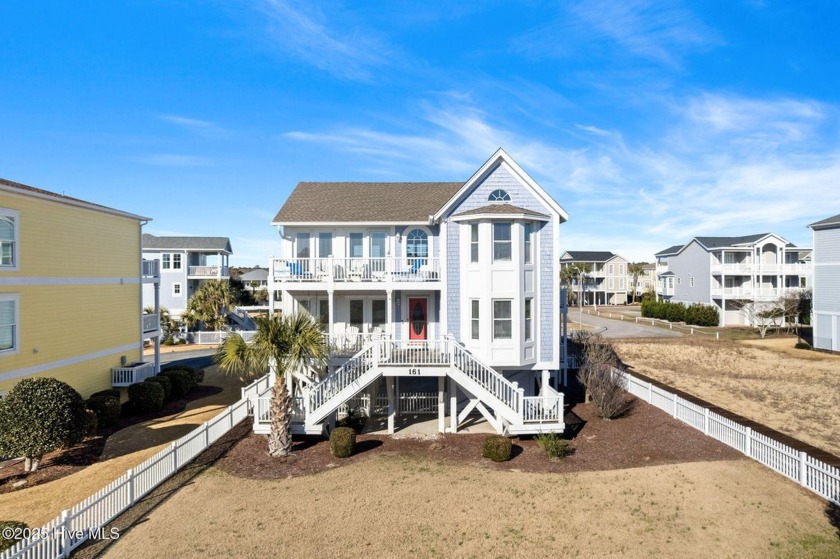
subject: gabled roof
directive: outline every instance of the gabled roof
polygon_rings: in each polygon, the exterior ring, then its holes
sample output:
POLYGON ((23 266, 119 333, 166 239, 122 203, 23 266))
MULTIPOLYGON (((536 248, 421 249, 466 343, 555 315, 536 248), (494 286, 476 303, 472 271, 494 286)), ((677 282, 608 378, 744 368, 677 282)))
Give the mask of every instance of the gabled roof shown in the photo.
POLYGON ((566 251, 561 258, 561 262, 569 262, 573 261, 588 262, 605 262, 617 256, 614 253, 606 251, 566 251))
POLYGON ((222 252, 228 254, 232 254, 232 250, 229 238, 225 237, 171 236, 156 236, 149 234, 142 234, 142 248, 150 250, 184 250, 205 251, 222 252))
MULTIPOLYGON (((772 233, 762 233, 758 234, 736 237, 695 237, 696 240, 707 249, 712 249, 734 247, 741 245, 749 245, 757 242, 767 237, 772 235, 772 233)), ((793 246, 789 244, 787 246, 793 246)))
POLYGON ((816 229, 821 228, 832 226, 840 226, 840 214, 818 221, 809 225, 809 227, 816 229))
POLYGON ((434 220, 439 220, 444 216, 478 183, 493 172, 499 165, 506 164, 515 176, 543 203, 557 213, 562 223, 568 220, 568 213, 543 189, 500 147, 455 193, 437 211, 434 215, 434 220))
POLYGON ((345 222, 351 223, 382 222, 404 223, 409 222, 428 222, 430 216, 439 210, 463 184, 462 182, 300 182, 293 191, 273 220, 274 225, 306 223, 345 222))
POLYGON ((456 214, 452 217, 461 217, 477 215, 522 215, 524 216, 548 219, 550 216, 542 213, 512 205, 507 203, 494 203, 456 214))
POLYGON ((8 180, 0 178, 0 192, 4 191, 42 199, 51 200, 56 202, 74 206, 135 219, 139 221, 151 221, 151 218, 144 217, 127 212, 75 198, 8 180))
POLYGON ((655 254, 654 256, 668 256, 677 254, 683 247, 685 245, 675 245, 670 247, 655 254))

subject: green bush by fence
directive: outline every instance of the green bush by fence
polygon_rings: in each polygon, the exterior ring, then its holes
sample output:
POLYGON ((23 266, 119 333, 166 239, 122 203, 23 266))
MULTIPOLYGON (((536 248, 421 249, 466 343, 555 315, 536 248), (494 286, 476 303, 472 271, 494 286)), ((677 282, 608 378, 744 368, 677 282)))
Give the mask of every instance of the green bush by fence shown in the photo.
POLYGON ((675 303, 668 301, 656 301, 648 300, 641 303, 641 313, 643 317, 665 320, 672 322, 684 322, 689 325, 706 326, 717 326, 719 323, 719 313, 717 308, 713 306, 700 304, 693 304, 687 307, 682 303, 675 303))

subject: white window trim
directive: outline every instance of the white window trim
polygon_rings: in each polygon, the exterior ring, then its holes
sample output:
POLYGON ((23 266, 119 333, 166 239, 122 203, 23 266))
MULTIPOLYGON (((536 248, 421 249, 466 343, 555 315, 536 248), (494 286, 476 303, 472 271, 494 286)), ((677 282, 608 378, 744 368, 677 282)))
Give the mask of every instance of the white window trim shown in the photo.
POLYGON ((4 208, 0 208, 0 215, 13 218, 14 222, 14 233, 13 266, 0 266, 0 271, 7 272, 12 272, 19 271, 20 261, 20 246, 21 242, 20 235, 20 211, 4 208))
POLYGON ((0 350, 0 357, 19 353, 20 349, 20 295, 15 293, 16 294, 0 294, 0 301, 12 301, 14 304, 14 328, 13 335, 14 343, 12 348, 4 350, 0 350))
POLYGON ((534 327, 535 323, 534 318, 534 298, 530 297, 524 299, 523 312, 523 338, 525 342, 534 342, 534 327), (530 316, 525 312, 527 307, 530 303, 530 316), (530 329, 530 338, 528 335, 530 329))
POLYGON ((172 258, 171 262, 173 271, 182 271, 184 268, 184 254, 180 253, 172 253, 172 258), (175 266, 175 257, 178 256, 178 267, 175 266))
POLYGON ((491 254, 493 263, 502 262, 508 263, 513 261, 514 256, 513 245, 513 223, 506 221, 500 221, 491 223, 491 254), (495 248, 497 243, 502 243, 507 244, 510 248, 510 257, 506 259, 497 259, 495 248), (497 240, 495 236, 495 229, 496 225, 507 225, 509 229, 510 235, 509 239, 503 240, 497 240))
POLYGON ((492 318, 492 340, 512 340, 514 335, 513 328, 513 299, 493 299, 492 302, 491 312, 492 318), (497 338, 495 332, 496 332, 495 325, 497 320, 505 320, 510 322, 510 326, 511 336, 504 338, 497 338), (509 302, 510 316, 507 318, 501 318, 497 319, 495 313, 495 302, 509 302))
POLYGON ((175 297, 179 297, 177 298, 183 297, 183 287, 182 282, 174 282, 172 285, 172 296, 175 297), (178 287, 178 291, 176 294, 176 285, 178 287))
POLYGON ((480 303, 480 299, 470 299, 470 340, 480 340, 481 329, 480 318, 481 312, 480 303), (473 337, 473 328, 472 328, 475 323, 477 323, 478 329, 477 335, 473 337), (478 315, 476 316, 473 315, 473 309, 478 311, 478 315), (474 302, 478 302, 478 308, 476 309, 474 307, 474 302))
POLYGON ((470 264, 480 263, 480 227, 478 223, 471 223, 470 226, 470 238, 469 242, 470 264), (473 241, 472 234, 474 230, 476 233, 476 239, 473 241), (475 259, 473 259, 473 250, 474 246, 476 250, 475 259))

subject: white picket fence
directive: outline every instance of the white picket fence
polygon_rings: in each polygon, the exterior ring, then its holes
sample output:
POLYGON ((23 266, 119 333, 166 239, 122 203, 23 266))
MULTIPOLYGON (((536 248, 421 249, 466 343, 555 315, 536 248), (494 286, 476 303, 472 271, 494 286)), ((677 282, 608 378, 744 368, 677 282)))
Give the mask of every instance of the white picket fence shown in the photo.
POLYGON ((627 382, 626 389, 635 396, 669 413, 674 417, 733 448, 839 506, 840 506, 840 468, 828 465, 803 451, 799 451, 716 413, 707 408, 688 401, 673 393, 641 380, 628 373, 615 370, 616 374, 623 374, 627 382))
POLYGON ((242 389, 242 398, 219 414, 174 442, 86 499, 67 510, 35 532, 34 536, 19 542, 11 548, 0 554, 0 559, 52 559, 69 556, 70 552, 90 538, 95 536, 112 520, 139 501, 146 495, 228 432, 250 414, 249 399, 259 393, 259 389, 268 385, 268 375, 242 389))

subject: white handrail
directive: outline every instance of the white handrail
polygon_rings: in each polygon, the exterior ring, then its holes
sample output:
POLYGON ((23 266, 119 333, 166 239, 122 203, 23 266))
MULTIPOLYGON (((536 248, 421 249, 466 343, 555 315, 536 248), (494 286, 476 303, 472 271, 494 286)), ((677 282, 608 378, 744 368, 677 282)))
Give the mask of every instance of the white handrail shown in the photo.
POLYGON ((521 414, 522 408, 521 403, 522 393, 517 384, 510 381, 500 374, 477 359, 461 344, 454 340, 450 339, 452 346, 452 365, 466 375, 493 396, 518 414, 521 414))

